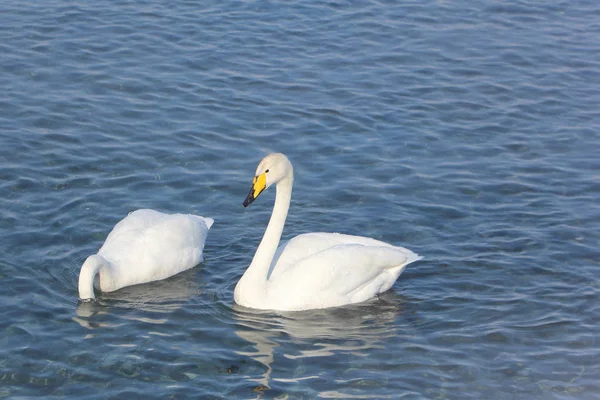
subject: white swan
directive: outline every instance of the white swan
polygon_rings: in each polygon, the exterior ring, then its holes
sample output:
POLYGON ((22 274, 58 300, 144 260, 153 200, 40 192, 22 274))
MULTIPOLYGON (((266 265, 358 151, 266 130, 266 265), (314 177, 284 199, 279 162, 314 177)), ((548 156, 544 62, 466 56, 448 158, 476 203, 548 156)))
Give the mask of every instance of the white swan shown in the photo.
POLYGON ((148 209, 141 209, 131 213, 114 227, 97 254, 89 256, 81 267, 78 286, 80 300, 95 300, 94 287, 105 292, 114 291, 123 287, 164 279, 195 266, 203 260, 202 254, 208 231, 213 223, 214 219, 186 214, 167 214, 148 209))
POLYGON ((308 233, 297 236, 278 247, 290 204, 294 176, 292 164, 284 154, 274 153, 265 157, 258 165, 251 190, 243 203, 244 208, 254 201, 264 189, 276 183, 276 200, 268 226, 251 263, 235 287, 234 298, 236 303, 249 308, 291 311, 332 307, 365 301, 390 288, 408 264, 422 258, 410 250, 385 243, 371 238, 332 233, 308 233))

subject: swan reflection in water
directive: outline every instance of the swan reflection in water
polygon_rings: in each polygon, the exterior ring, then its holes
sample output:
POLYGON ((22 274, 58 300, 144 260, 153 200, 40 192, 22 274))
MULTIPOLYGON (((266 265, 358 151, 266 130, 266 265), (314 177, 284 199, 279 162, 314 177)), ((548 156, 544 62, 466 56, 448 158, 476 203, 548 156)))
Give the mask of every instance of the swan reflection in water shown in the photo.
MULTIPOLYGON (((84 327, 91 329, 101 327, 118 326, 123 324, 108 323, 114 318, 105 318, 111 314, 111 308, 115 307, 140 310, 151 313, 169 313, 181 308, 183 304, 201 292, 200 286, 196 282, 194 278, 196 272, 193 268, 167 279, 144 284, 125 287, 113 292, 102 293, 96 302, 81 302, 78 306, 73 320, 77 322, 84 327)), ((141 316, 121 315, 122 318, 138 319, 146 322, 161 323, 162 319, 153 319, 141 316)))
POLYGON ((292 360, 307 358, 332 356, 338 354, 349 354, 357 356, 368 356, 371 349, 383 348, 386 340, 398 336, 398 316, 402 314, 406 299, 391 290, 368 302, 341 307, 294 312, 285 312, 263 311, 250 309, 234 304, 233 309, 238 326, 236 333, 239 337, 251 343, 255 351, 236 351, 237 354, 249 357, 266 366, 266 372, 258 378, 247 377, 249 381, 255 382, 264 388, 270 388, 271 380, 278 382, 294 382, 318 377, 308 376, 289 379, 273 378, 275 355, 275 348, 284 348, 282 356, 292 360), (289 341, 293 342, 293 346, 285 346, 289 341))

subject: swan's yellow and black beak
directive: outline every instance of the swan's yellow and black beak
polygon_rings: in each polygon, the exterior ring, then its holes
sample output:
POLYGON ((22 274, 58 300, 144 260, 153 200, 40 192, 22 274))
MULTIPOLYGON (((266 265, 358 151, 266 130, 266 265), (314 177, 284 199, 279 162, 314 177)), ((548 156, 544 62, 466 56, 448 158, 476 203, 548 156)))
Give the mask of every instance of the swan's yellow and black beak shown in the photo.
POLYGON ((266 173, 254 177, 252 186, 248 195, 242 204, 245 208, 252 203, 262 192, 266 187, 266 173))

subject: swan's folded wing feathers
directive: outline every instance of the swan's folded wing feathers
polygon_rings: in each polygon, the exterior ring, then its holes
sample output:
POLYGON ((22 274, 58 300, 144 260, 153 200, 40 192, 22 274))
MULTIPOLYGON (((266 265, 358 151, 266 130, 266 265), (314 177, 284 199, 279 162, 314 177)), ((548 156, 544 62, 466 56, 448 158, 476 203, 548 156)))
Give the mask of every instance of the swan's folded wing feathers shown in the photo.
POLYGON ((151 213, 139 213, 138 211, 129 215, 124 221, 131 219, 125 224, 117 225, 98 253, 119 269, 127 284, 139 283, 162 279, 195 266, 202 261, 202 254, 206 237, 208 233, 208 227, 204 218, 190 215, 178 214, 170 215, 152 211, 151 213), (140 279, 140 272, 136 272, 139 266, 144 266, 144 278, 140 279), (149 217, 146 220, 137 217, 149 217), (134 218, 130 219, 133 214, 134 218))
POLYGON ((410 259, 403 249, 391 246, 370 246, 352 243, 336 245, 314 254, 300 261, 292 268, 288 268, 283 275, 278 277, 277 286, 287 291, 290 297, 303 297, 305 293, 316 297, 321 293, 325 293, 329 296, 334 295, 345 296, 350 294, 357 289, 367 284, 388 269, 399 268, 408 263, 410 259))
POLYGON ((299 235, 281 244, 274 255, 269 275, 269 279, 275 279, 284 272, 293 267, 301 261, 309 258, 324 251, 340 245, 347 245, 354 244, 373 247, 395 247, 384 242, 365 237, 337 233, 319 232, 314 232, 299 235))
POLYGON ((117 223, 107 237, 100 251, 112 255, 114 255, 125 252, 129 247, 133 245, 139 236, 148 229, 165 220, 168 215, 149 209, 140 209, 130 213, 123 219, 117 223))
POLYGON ((139 237, 140 243, 139 247, 145 249, 143 256, 150 259, 159 266, 166 271, 183 266, 190 268, 202 261, 202 253, 206 237, 209 229, 203 219, 181 214, 174 214, 162 222, 148 229, 139 237))

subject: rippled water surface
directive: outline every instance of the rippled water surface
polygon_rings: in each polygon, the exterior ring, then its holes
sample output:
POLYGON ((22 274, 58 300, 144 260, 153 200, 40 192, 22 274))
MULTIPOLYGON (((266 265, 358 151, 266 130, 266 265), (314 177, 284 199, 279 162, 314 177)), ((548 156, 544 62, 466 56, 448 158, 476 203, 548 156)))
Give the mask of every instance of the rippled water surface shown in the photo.
POLYGON ((593 1, 494 1, 355 2, 285 1, 206 2, 19 0, 0 4, 0 341, 0 397, 134 398, 335 398, 600 399, 600 160, 600 3, 593 1), (259 160, 270 151, 285 152, 295 165, 296 182, 284 238, 314 230, 365 235, 409 248, 426 258, 409 266, 389 292, 367 303, 334 309, 293 313, 251 312, 233 305, 233 288, 250 261, 270 215, 275 190, 270 190, 246 210, 241 206, 259 160), (202 264, 170 279, 99 295, 97 304, 77 304, 77 279, 82 260, 97 251, 114 224, 134 209, 147 207, 169 212, 197 213, 215 218, 202 264))

